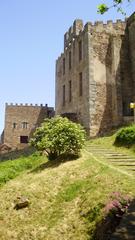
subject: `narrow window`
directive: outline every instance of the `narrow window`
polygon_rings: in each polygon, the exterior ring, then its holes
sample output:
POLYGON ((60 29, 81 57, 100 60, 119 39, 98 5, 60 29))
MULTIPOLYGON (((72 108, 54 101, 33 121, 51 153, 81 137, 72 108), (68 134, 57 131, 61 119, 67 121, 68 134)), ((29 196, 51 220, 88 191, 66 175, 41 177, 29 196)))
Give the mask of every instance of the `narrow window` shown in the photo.
POLYGON ((27 144, 28 142, 28 136, 20 136, 20 143, 24 143, 27 144))
POLYGON ((65 73, 65 58, 63 58, 63 76, 65 73))
POLYGON ((18 124, 14 122, 13 125, 13 129, 16 129, 17 125, 18 124))
POLYGON ((69 69, 71 69, 71 50, 69 53, 69 69))
POLYGON ((78 48, 79 46, 79 61, 83 60, 82 59, 82 41, 80 39, 79 44, 78 48))
POLYGON ((65 85, 63 85, 63 107, 65 104, 65 85))
POLYGON ((70 79, 69 84, 69 102, 71 102, 72 98, 72 84, 70 79))
POLYGON ((23 129, 27 129, 28 127, 28 123, 26 122, 22 122, 22 127, 23 129))
POLYGON ((82 78, 82 72, 80 72, 79 75, 79 96, 82 96, 83 94, 83 86, 82 83, 83 85, 82 78))

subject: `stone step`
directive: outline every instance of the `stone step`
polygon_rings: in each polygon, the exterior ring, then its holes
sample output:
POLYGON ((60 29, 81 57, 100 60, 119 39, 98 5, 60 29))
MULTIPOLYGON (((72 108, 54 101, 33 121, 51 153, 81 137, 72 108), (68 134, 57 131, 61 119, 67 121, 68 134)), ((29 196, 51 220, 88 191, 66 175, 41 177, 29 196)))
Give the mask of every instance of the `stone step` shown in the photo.
POLYGON ((91 149, 93 148, 87 150, 94 151, 104 151, 109 152, 105 149, 91 149))
POLYGON ((129 169, 126 170, 130 171, 135 171, 135 168, 131 169, 133 168, 129 169))
POLYGON ((115 160, 120 159, 126 160, 130 159, 135 161, 135 159, 133 158, 129 158, 129 156, 122 156, 118 157, 114 156, 116 157, 112 156, 106 156, 107 159, 117 159, 115 160))
POLYGON ((105 151, 101 150, 89 150, 90 152, 99 153, 113 154, 113 152, 110 152, 108 153, 108 151, 104 150, 105 151))
POLYGON ((127 156, 129 155, 117 153, 106 153, 106 155, 117 156, 127 156))
POLYGON ((116 160, 112 160, 110 161, 115 163, 116 162, 117 163, 122 162, 129 163, 127 162, 135 163, 135 160, 131 159, 127 159, 127 161, 124 159, 118 160, 120 159, 116 160))
POLYGON ((132 167, 133 166, 134 168, 135 164, 120 164, 116 166, 127 167, 132 167))

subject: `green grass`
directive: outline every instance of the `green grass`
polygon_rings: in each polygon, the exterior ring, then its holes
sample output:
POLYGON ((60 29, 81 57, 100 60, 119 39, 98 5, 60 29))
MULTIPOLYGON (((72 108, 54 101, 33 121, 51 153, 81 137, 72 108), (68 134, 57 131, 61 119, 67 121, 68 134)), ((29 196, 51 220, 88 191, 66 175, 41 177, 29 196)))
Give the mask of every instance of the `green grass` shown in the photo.
POLYGON ((124 146, 116 146, 115 144, 115 140, 117 132, 115 133, 110 136, 101 137, 93 139, 90 140, 86 142, 86 146, 89 145, 91 145, 92 143, 92 145, 104 147, 104 148, 109 149, 115 150, 119 152, 135 156, 135 145, 129 146, 131 147, 127 146, 128 147, 124 146))
POLYGON ((21 157, 17 159, 5 161, 4 162, 0 162, 0 186, 7 182, 8 181, 15 178, 16 177, 22 172, 28 170, 32 169, 36 167, 47 159, 42 157, 37 153, 38 154, 33 154, 29 157, 21 157))
MULTIPOLYGON (((0 239, 3 240, 11 239, 18 240, 64 240, 93 240, 93 234, 97 223, 102 219, 104 214, 103 210, 112 192, 117 191, 130 195, 134 198, 135 194, 134 179, 117 171, 114 169, 95 160, 87 151, 83 150, 82 155, 79 159, 68 161, 59 161, 56 165, 56 162, 52 161, 48 163, 45 157, 37 155, 33 155, 0 163, 0 182, 2 185, 0 189, 0 201, 1 205, 0 218, 0 239), (25 196, 29 198, 30 202, 30 207, 16 211, 14 208, 14 202, 18 196, 25 196)), ((88 145, 93 144, 115 149, 115 148, 112 144, 114 136, 92 140, 86 143, 86 150, 88 145)), ((133 154, 133 151, 128 149, 125 150, 120 148, 119 151, 127 151, 133 154)))

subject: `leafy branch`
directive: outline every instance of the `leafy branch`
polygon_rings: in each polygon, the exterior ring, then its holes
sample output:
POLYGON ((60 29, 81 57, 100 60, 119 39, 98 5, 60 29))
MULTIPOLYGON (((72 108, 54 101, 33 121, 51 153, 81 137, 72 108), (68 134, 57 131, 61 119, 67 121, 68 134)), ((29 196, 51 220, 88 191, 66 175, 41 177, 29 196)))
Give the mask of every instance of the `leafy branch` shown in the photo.
POLYGON ((98 5, 97 9, 98 8, 97 12, 100 14, 104 14, 106 12, 110 9, 112 8, 116 8, 117 12, 119 12, 123 15, 126 16, 126 13, 123 9, 123 4, 124 2, 128 2, 130 4, 132 0, 113 0, 113 4, 110 6, 106 5, 108 4, 103 3, 99 5, 98 5))

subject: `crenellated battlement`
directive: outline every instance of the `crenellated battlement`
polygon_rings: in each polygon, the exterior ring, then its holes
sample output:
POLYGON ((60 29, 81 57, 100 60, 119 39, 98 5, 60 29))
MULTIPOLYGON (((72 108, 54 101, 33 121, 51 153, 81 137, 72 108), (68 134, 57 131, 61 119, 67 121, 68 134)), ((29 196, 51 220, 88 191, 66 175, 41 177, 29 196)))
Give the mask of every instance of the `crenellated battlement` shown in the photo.
POLYGON ((135 100, 135 21, 135 12, 127 19, 123 20, 119 19, 115 21, 110 20, 104 21, 87 22, 83 25, 82 20, 77 19, 65 34, 64 39, 64 52, 59 57, 56 63, 56 77, 55 92, 56 96, 55 101, 56 115, 65 115, 72 119, 70 115, 75 114, 77 117, 77 121, 84 126, 89 136, 93 137, 104 134, 113 128, 125 123, 125 117, 131 120, 132 113, 129 107, 129 103, 135 100))
POLYGON ((6 105, 5 103, 6 107, 23 107, 21 106, 28 107, 43 107, 48 108, 48 104, 39 104, 25 103, 19 103, 21 104, 15 103, 6 103, 6 105))
POLYGON ((120 19, 116 20, 116 22, 111 21, 113 20, 108 20, 106 23, 102 21, 95 21, 94 23, 88 22, 84 25, 83 26, 83 21, 80 19, 76 19, 73 24, 65 34, 64 37, 64 49, 66 50, 72 43, 78 35, 80 35, 81 32, 86 31, 84 32, 88 31, 89 32, 94 30, 95 31, 105 31, 105 30, 111 33, 111 31, 120 29, 124 29, 125 26, 126 28, 126 21, 128 20, 123 21, 120 19))
POLYGON ((68 46, 75 37, 79 35, 82 30, 83 32, 83 21, 80 19, 76 19, 73 24, 73 27, 72 25, 66 33, 65 32, 64 39, 64 48, 68 47, 68 46))

